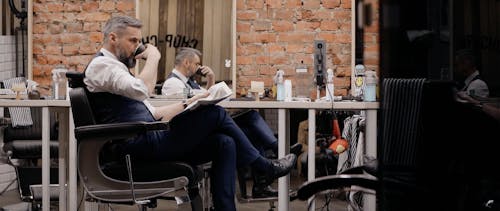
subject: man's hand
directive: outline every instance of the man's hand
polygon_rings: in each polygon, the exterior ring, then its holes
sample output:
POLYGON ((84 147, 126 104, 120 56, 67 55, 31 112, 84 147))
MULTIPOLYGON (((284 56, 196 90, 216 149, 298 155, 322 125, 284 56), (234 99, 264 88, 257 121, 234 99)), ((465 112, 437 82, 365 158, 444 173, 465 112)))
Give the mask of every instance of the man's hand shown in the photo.
POLYGON ((215 76, 214 72, 210 67, 206 66, 202 66, 199 68, 203 76, 207 77, 208 78, 212 78, 212 80, 215 76))
POLYGON ((213 70, 209 67, 207 66, 202 66, 199 68, 203 76, 204 75, 206 78, 206 89, 210 88, 211 86, 215 84, 215 74, 213 70))
POLYGON ((135 57, 137 59, 147 59, 145 60, 151 59, 155 59, 159 60, 161 57, 161 55, 159 51, 155 46, 148 43, 148 44, 145 45, 146 48, 145 51, 135 57))

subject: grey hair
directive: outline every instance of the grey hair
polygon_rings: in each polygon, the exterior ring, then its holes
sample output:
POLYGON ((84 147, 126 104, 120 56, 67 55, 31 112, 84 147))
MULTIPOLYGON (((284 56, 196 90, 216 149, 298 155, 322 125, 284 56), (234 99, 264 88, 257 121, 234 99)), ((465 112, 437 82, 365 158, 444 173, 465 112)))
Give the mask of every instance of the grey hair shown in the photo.
POLYGON ((174 65, 178 65, 182 63, 184 60, 185 59, 192 59, 196 56, 200 57, 201 60, 201 57, 202 53, 198 50, 193 48, 185 47, 181 47, 178 51, 175 58, 174 65))
POLYGON ((142 28, 142 22, 139 20, 135 18, 127 16, 115 16, 108 20, 103 29, 104 38, 106 39, 112 31, 119 35, 128 27, 142 28))

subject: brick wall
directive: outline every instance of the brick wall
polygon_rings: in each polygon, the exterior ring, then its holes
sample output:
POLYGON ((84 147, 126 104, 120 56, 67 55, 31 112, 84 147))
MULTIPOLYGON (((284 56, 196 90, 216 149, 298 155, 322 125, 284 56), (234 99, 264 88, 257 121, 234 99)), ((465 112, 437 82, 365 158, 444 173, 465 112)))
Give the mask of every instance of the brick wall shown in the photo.
POLYGON ((102 42, 102 35, 100 32, 106 21, 112 16, 118 14, 123 14, 131 16, 135 16, 135 0, 117 0, 83 1, 45 0, 36 0, 33 4, 33 10, 34 14, 33 21, 33 80, 46 85, 50 84, 51 77, 51 71, 57 64, 63 64, 69 69, 82 71, 93 56, 101 46, 102 42))
MULTIPOLYGON (((278 69, 283 69, 285 73, 285 78, 294 80, 295 68, 303 61, 308 68, 311 79, 313 72, 313 40, 325 40, 327 47, 327 56, 326 67, 334 69, 335 95, 347 95, 350 85, 351 67, 351 0, 237 0, 237 76, 238 92, 243 87, 248 87, 251 80, 257 80, 264 81, 266 87, 272 86, 272 77, 278 69)), ((68 69, 83 70, 87 63, 96 51, 100 48, 102 40, 101 28, 108 18, 117 14, 123 14, 135 16, 135 0, 75 1, 51 0, 35 0, 34 4, 33 33, 33 79, 42 84, 49 84, 51 71, 57 64, 64 64, 68 69)), ((378 24, 372 25, 365 34, 365 60, 369 69, 378 69, 378 24)))
POLYGON ((238 88, 248 87, 252 80, 264 81, 266 87, 270 87, 273 83, 272 78, 278 68, 285 71, 285 78, 294 81, 295 69, 303 62, 307 67, 312 83, 313 71, 313 46, 314 40, 325 40, 327 48, 327 54, 326 67, 334 69, 335 95, 345 95, 350 85, 351 45, 351 0, 304 0, 237 0, 237 64, 238 88))
POLYGON ((372 70, 376 70, 377 73, 379 73, 379 50, 380 46, 379 29, 379 13, 378 0, 364 0, 364 4, 371 4, 373 8, 373 20, 371 26, 365 26, 364 31, 364 62, 367 69, 372 70))

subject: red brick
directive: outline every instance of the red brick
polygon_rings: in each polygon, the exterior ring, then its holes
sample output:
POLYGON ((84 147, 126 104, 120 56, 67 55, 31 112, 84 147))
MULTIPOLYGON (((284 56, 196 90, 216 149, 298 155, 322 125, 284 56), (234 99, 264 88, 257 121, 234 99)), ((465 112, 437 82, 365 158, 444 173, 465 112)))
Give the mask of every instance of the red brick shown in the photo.
POLYGON ((65 10, 65 12, 80 12, 82 10, 81 7, 81 3, 79 2, 67 1, 66 0, 64 4, 65 10))
POLYGON ((253 62, 253 57, 251 56, 241 56, 237 58, 237 63, 238 65, 243 64, 252 64, 253 62))
POLYGON ((64 25, 62 23, 58 23, 54 22, 53 23, 48 25, 48 30, 50 34, 59 34, 64 32, 64 25))
POLYGON ((309 22, 302 21, 298 21, 296 25, 296 30, 299 31, 314 31, 320 26, 320 22, 314 21, 307 21, 309 22))
POLYGON ((102 1, 101 3, 100 1, 99 9, 103 11, 112 11, 116 8, 115 3, 116 2, 110 1, 102 1))
POLYGON ((83 29, 83 31, 88 32, 98 32, 102 30, 101 24, 100 23, 92 22, 84 22, 83 29))
POLYGON ((300 8, 302 5, 302 0, 286 0, 285 7, 288 8, 293 9, 300 8))
POLYGON ((338 22, 334 21, 322 21, 319 28, 323 31, 332 31, 340 29, 340 24, 338 22))
POLYGON ((253 30, 256 31, 270 31, 271 27, 271 23, 268 21, 255 21, 253 24, 253 30))
POLYGON ((288 20, 288 21, 292 20, 296 17, 296 13, 295 10, 285 9, 277 9, 274 14, 274 18, 278 20, 288 20))
POLYGON ((293 31, 294 27, 293 23, 289 21, 275 21, 272 23, 272 27, 274 31, 279 32, 284 32, 293 31))
POLYGON ((266 0, 266 3, 269 8, 281 8, 282 6, 282 0, 266 0))
POLYGON ((33 24, 33 29, 32 29, 34 34, 40 34, 46 32, 47 28, 47 24, 41 23, 37 23, 39 24, 33 24))
POLYGON ((75 45, 64 45, 63 48, 63 55, 68 56, 76 55, 80 52, 78 50, 79 48, 79 47, 75 45))
POLYGON ((323 2, 322 0, 323 7, 331 9, 335 8, 340 7, 340 0, 324 0, 323 2))
POLYGON ((303 8, 308 9, 319 9, 320 5, 320 0, 305 0, 307 1, 303 1, 303 8))
POLYGON ((292 42, 290 43, 297 42, 312 42, 310 41, 314 40, 314 33, 312 32, 308 33, 283 33, 279 35, 279 39, 277 39, 281 42, 292 42))
POLYGON ((349 0, 345 1, 347 0, 342 0, 341 3, 341 7, 345 9, 351 9, 351 1, 349 0))
POLYGON ((44 53, 46 54, 53 55, 57 55, 61 54, 61 46, 57 45, 49 45, 47 46, 46 47, 44 53))
POLYGON ((63 3, 47 3, 46 6, 47 10, 45 11, 52 12, 63 12, 64 10, 64 8, 63 3))
POLYGON ((237 15, 236 14, 238 20, 253 20, 257 18, 257 12, 253 11, 241 11, 243 12, 238 12, 237 15))
POLYGON ((246 9, 246 0, 237 0, 236 5, 236 9, 241 11, 242 10, 246 9))
POLYGON ((116 4, 116 9, 121 12, 128 11, 130 11, 134 9, 135 8, 135 4, 134 0, 129 0, 127 1, 118 1, 116 4))
POLYGON ((99 2, 85 2, 81 4, 82 10, 88 12, 90 12, 97 11, 97 10, 99 7, 99 2))
POLYGON ((66 24, 66 31, 69 33, 79 32, 83 32, 83 26, 82 22, 71 22, 66 24))
POLYGON ((103 42, 104 35, 100 32, 90 32, 89 34, 89 38, 90 42, 96 43, 101 42, 103 42))
POLYGON ((300 53, 298 52, 303 53, 304 51, 304 46, 305 48, 304 44, 288 44, 286 48, 286 51, 289 53, 300 53))
POLYGON ((61 42, 67 44, 77 44, 81 42, 82 40, 82 35, 80 34, 72 33, 70 34, 65 34, 65 35, 61 37, 61 42))
POLYGON ((246 9, 263 9, 264 7, 264 0, 247 0, 246 5, 246 9))
POLYGON ((241 32, 250 32, 251 30, 251 24, 249 23, 244 23, 240 21, 239 21, 236 26, 236 30, 238 33, 241 32))

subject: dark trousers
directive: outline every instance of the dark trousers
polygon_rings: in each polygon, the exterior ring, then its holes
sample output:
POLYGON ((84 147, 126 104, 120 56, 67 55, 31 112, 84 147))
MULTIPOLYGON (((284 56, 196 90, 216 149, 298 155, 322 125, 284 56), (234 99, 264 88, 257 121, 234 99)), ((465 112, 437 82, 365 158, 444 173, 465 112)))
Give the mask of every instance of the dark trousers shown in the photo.
POLYGON ((234 196, 235 192, 235 179, 236 165, 241 166, 247 166, 259 157, 259 152, 255 149, 250 141, 225 110, 225 109, 219 106, 204 106, 189 112, 182 113, 170 121, 170 130, 159 132, 151 132, 139 137, 132 141, 127 150, 142 157, 150 155, 157 160, 171 161, 175 160, 193 163, 200 163, 212 161, 212 182, 214 203, 216 210, 235 210, 234 196))
POLYGON ((234 120, 246 135, 257 150, 263 155, 265 150, 271 149, 272 146, 276 145, 277 139, 274 135, 274 133, 268 125, 267 123, 257 111, 253 110, 249 110, 244 113, 233 118, 234 120))

